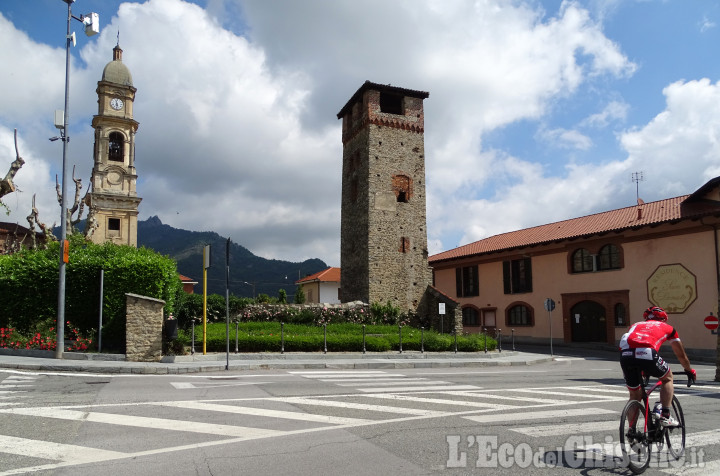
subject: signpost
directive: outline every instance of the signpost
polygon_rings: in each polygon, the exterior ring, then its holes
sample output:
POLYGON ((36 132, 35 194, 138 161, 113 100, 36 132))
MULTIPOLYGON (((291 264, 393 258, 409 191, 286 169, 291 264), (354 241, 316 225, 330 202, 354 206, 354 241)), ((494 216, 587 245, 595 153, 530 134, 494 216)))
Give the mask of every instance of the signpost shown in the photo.
POLYGON ((550 347, 551 357, 553 356, 552 335, 552 322, 551 313, 555 308, 555 302, 551 298, 547 298, 544 303, 544 307, 548 314, 550 329, 550 347))
POLYGON ((441 334, 443 334, 444 333, 443 324, 445 312, 445 303, 439 303, 438 306, 438 311, 440 315, 441 323, 441 334))

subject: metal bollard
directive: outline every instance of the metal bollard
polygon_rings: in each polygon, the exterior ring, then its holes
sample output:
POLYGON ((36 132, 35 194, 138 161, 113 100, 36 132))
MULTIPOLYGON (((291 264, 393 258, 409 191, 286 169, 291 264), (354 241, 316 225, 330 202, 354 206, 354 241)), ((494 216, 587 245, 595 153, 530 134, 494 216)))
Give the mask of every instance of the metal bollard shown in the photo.
POLYGON ((323 325, 324 329, 324 352, 326 355, 327 351, 327 324, 325 324, 323 325))
POLYGON ((191 321, 192 325, 191 342, 191 355, 195 355, 195 320, 194 317, 191 321))
POLYGON ((514 334, 514 329, 511 329, 512 345, 512 350, 515 351, 514 334))
POLYGON ((457 328, 455 328, 453 329, 454 339, 454 352, 457 353, 457 328))
POLYGON ((366 325, 364 324, 363 323, 362 328, 363 341, 362 353, 365 354, 366 352, 366 325))
POLYGON ((484 340, 484 352, 486 353, 488 352, 487 345, 487 329, 485 328, 483 328, 484 340))
POLYGON ((281 322, 281 354, 284 354, 284 324, 285 323, 281 322))
POLYGON ((424 353, 424 327, 421 327, 421 353, 424 353))
POLYGON ((498 344, 498 350, 501 354, 502 351, 502 347, 501 338, 502 338, 501 329, 497 329, 496 333, 496 337, 498 344))
POLYGON ((238 347, 238 343, 239 325, 239 321, 237 318, 235 321, 236 326, 236 330, 235 349, 235 354, 237 354, 239 350, 238 347))
POLYGON ((403 326, 399 325, 399 353, 402 354, 402 327, 403 326))

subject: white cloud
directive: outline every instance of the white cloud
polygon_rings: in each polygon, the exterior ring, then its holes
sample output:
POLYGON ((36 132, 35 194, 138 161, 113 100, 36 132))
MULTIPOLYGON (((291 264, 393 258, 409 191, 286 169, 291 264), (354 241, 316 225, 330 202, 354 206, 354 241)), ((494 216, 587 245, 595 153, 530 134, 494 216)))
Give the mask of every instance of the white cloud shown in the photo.
POLYGON ((700 30, 701 34, 711 29, 715 28, 716 24, 716 23, 712 21, 706 16, 704 16, 699 25, 700 30))
MULTIPOLYGON (((138 89, 134 113, 140 125, 136 139, 141 219, 154 214, 173 226, 194 230, 215 230, 265 257, 299 260, 316 256, 339 266, 341 148, 340 125, 335 115, 365 79, 431 92, 425 103, 429 238, 432 253, 493 234, 631 204, 635 196, 629 173, 644 169, 649 200, 685 193, 717 173, 718 86, 708 80, 677 82, 664 89, 668 106, 649 123, 621 134, 621 143, 628 156, 604 157, 601 163, 564 164, 561 155, 556 176, 536 158, 485 147, 482 140, 490 133, 523 122, 547 124, 544 137, 576 152, 589 150, 595 143, 594 131, 625 120, 633 98, 611 100, 601 112, 578 120, 575 127, 554 125, 548 117, 560 99, 567 102, 593 84, 602 89, 632 76, 636 67, 578 2, 564 2, 558 11, 542 11, 536 2, 344 1, 210 1, 207 10, 178 0, 150 0, 144 3, 124 3, 96 40, 79 42, 84 65, 73 66, 71 104, 73 122, 70 164, 77 163, 86 183, 92 163, 91 116, 97 112, 95 88, 120 30, 125 62, 138 89), (242 7, 243 18, 223 21, 222 16, 235 11, 242 7)), ((42 217, 58 216, 53 180, 62 153, 59 145, 46 140, 55 134, 51 111, 62 107, 63 50, 34 42, 0 15, 0 42, 11 37, 18 47, 0 49, 2 64, 13 64, 12 74, 0 75, 0 86, 15 93, 0 97, 0 158, 13 158, 11 128, 19 128, 26 165, 15 180, 25 192, 6 200, 22 222, 29 211, 28 194, 38 192, 42 217)), ((598 2, 599 11, 609 12, 617 5, 615 1, 598 2)))

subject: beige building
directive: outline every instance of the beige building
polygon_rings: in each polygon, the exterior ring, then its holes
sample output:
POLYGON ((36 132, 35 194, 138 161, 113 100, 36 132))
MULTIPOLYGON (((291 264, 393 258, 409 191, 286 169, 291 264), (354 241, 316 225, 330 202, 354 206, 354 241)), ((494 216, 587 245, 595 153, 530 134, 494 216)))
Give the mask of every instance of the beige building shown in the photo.
POLYGON ((306 303, 315 303, 340 304, 340 280, 341 272, 340 268, 334 267, 329 268, 305 277, 295 282, 295 284, 301 287, 306 298, 306 303))
POLYGON ((465 332, 501 329, 505 336, 513 330, 516 341, 548 343, 551 337, 554 342, 595 342, 615 344, 631 323, 641 320, 644 309, 651 305, 661 306, 668 311, 671 323, 678 331, 686 347, 698 353, 714 354, 718 343, 716 332, 705 328, 704 321, 709 314, 718 315, 720 264, 718 256, 720 236, 720 176, 708 182, 692 194, 615 210, 498 235, 431 256, 435 287, 461 304, 465 332), (549 298, 557 306, 550 314, 544 307, 549 298))
POLYGON ((90 208, 87 225, 96 227, 91 238, 94 243, 109 242, 137 246, 137 225, 138 207, 141 200, 136 194, 135 145, 135 136, 139 123, 133 119, 133 106, 136 90, 129 70, 122 62, 122 49, 117 45, 113 50, 113 60, 105 66, 102 78, 97 87, 98 101, 98 114, 93 118, 92 126, 95 130, 94 161, 91 178, 91 191, 88 195, 87 201, 90 208))

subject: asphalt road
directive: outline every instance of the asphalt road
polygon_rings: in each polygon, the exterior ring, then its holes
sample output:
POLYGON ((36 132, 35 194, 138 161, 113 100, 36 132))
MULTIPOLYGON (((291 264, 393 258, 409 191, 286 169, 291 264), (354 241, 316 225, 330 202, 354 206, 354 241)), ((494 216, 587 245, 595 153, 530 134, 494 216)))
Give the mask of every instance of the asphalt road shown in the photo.
MULTIPOLYGON (((369 475, 516 474, 520 471, 531 475, 584 474, 630 474, 621 465, 617 443, 620 412, 627 398, 617 362, 601 355, 592 357, 561 357, 554 362, 524 367, 345 370, 277 370, 191 375, 139 376, 0 371, 0 475, 17 474, 60 475, 221 475, 246 474, 281 475, 316 474, 369 475)), ((698 365, 699 384, 689 389, 676 385, 688 426, 687 460, 669 463, 662 454, 646 474, 720 474, 720 414, 717 410, 720 385, 714 381, 715 366, 698 365)))

